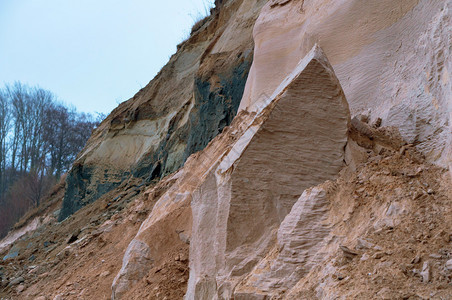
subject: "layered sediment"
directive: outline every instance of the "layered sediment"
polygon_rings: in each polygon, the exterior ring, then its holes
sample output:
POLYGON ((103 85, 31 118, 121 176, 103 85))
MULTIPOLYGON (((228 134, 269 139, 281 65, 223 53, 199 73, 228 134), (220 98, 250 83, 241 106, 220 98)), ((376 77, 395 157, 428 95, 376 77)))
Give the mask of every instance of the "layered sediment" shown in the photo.
POLYGON ((0 244, 3 262, 0 266, 0 297, 31 299, 236 299, 447 299, 452 293, 452 236, 451 151, 452 133, 451 66, 452 5, 450 1, 408 0, 389 1, 331 0, 217 0, 211 15, 196 25, 189 39, 178 46, 178 51, 160 73, 131 99, 119 105, 95 131, 67 177, 66 186, 50 197, 47 206, 36 211, 0 244))
POLYGON ((232 288, 240 276, 249 273, 275 242, 277 230, 297 200, 306 188, 319 184, 336 176, 344 165, 344 156, 350 119, 347 101, 330 65, 320 49, 316 46, 298 65, 269 99, 263 102, 253 122, 224 158, 218 162, 218 167, 211 170, 206 180, 194 194, 192 202, 193 222, 190 255, 190 279, 186 299, 212 299, 218 295, 217 287, 225 298, 233 297, 232 288))

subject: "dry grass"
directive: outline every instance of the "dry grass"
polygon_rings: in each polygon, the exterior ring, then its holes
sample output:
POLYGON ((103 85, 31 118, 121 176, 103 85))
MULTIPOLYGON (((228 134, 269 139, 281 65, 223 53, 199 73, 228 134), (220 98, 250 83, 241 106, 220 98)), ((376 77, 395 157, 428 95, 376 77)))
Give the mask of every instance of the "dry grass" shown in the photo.
POLYGON ((192 19, 192 24, 193 24, 190 31, 187 30, 178 46, 189 39, 192 34, 197 31, 208 21, 211 16, 212 11, 214 7, 214 1, 212 0, 204 0, 203 3, 203 8, 197 12, 193 14, 191 12, 189 15, 192 19))

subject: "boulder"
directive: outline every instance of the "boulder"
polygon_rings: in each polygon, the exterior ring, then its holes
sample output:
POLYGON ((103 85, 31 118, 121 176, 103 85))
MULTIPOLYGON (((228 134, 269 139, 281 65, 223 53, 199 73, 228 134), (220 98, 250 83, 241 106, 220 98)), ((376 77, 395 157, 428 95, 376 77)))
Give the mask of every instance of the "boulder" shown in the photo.
POLYGON ((144 242, 134 239, 129 245, 124 256, 122 268, 115 278, 113 282, 112 289, 112 299, 120 299, 123 293, 124 293, 134 284, 143 278, 143 276, 147 273, 146 269, 142 268, 143 265, 148 266, 150 265, 150 261, 149 252, 150 254, 149 246, 144 242))
POLYGON ((10 281, 9 285, 11 286, 18 285, 24 282, 25 281, 23 277, 21 276, 16 278, 15 278, 10 281))
POLYGON ((445 266, 448 271, 452 271, 452 259, 451 259, 447 261, 445 265, 445 266))
POLYGON ((304 190, 335 177, 344 165, 344 148, 346 144, 350 118, 347 102, 333 70, 321 49, 316 46, 299 63, 290 75, 286 77, 272 95, 255 104, 257 113, 252 123, 203 183, 194 193, 192 204, 193 220, 192 237, 190 245, 190 278, 186 299, 198 299, 197 291, 199 283, 212 289, 218 286, 225 294, 226 281, 220 278, 227 278, 232 281, 249 272, 257 263, 275 242, 277 230, 304 190))
MULTIPOLYGON (((236 288, 234 295, 239 294, 243 294, 249 291, 267 293, 269 297, 274 294, 290 289, 317 264, 322 261, 326 254, 322 249, 327 243, 330 232, 330 225, 326 221, 328 217, 328 210, 330 202, 327 190, 322 186, 318 186, 304 191, 303 193, 279 227, 277 235, 277 249, 274 254, 267 255, 254 269, 249 277, 236 288)), ((357 255, 346 247, 341 247, 346 248, 347 255, 355 256, 357 255)))

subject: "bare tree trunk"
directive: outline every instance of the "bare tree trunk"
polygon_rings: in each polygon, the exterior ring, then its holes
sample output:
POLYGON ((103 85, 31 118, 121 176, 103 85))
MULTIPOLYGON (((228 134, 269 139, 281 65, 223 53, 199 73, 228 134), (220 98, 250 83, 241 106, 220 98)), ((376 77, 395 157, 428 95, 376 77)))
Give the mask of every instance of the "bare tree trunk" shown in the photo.
POLYGON ((3 91, 0 91, 0 204, 3 199, 5 194, 6 188, 6 163, 8 148, 7 142, 8 134, 10 126, 10 113, 8 99, 6 95, 3 91))

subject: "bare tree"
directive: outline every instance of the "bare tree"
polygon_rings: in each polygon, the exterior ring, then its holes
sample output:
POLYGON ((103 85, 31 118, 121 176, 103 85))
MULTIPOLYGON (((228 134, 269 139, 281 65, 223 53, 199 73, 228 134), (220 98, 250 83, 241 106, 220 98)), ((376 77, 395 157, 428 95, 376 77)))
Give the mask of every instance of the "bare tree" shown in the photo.
POLYGON ((58 102, 56 96, 51 92, 38 87, 33 88, 16 81, 13 85, 6 85, 4 89, 0 89, 0 209, 0 237, 4 232, 4 224, 12 225, 30 206, 38 206, 43 196, 55 181, 65 172, 69 170, 78 153, 83 147, 100 120, 89 114, 79 113, 75 109, 58 102))
POLYGON ((8 98, 6 94, 0 89, 0 203, 2 202, 4 194, 6 190, 6 176, 7 162, 6 162, 8 154, 8 136, 10 128, 11 118, 10 108, 8 98))
POLYGON ((49 158, 49 173, 54 175, 58 178, 60 177, 64 169, 64 158, 66 155, 68 144, 68 138, 70 127, 70 113, 66 107, 61 104, 53 103, 47 107, 45 113, 44 138, 49 158))
POLYGON ((13 136, 11 143, 11 169, 15 171, 18 167, 20 172, 23 171, 24 161, 24 156, 26 156, 27 150, 25 146, 25 142, 28 137, 24 129, 26 121, 25 103, 27 102, 27 98, 29 97, 28 88, 19 82, 15 82, 13 86, 7 85, 6 88, 6 94, 8 95, 12 108, 12 116, 14 120, 13 136))
POLYGON ((51 92, 40 88, 34 88, 30 97, 29 110, 29 121, 28 130, 32 133, 29 141, 30 165, 30 170, 37 172, 44 172, 45 151, 44 138, 44 125, 47 121, 46 116, 46 110, 51 104, 55 97, 51 92))

